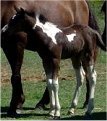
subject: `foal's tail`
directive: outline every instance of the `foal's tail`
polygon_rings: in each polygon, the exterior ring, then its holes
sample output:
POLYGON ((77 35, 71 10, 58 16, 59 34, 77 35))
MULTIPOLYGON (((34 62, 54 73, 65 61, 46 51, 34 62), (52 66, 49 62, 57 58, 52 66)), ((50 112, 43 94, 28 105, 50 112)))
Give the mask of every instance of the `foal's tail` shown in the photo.
POLYGON ((101 43, 97 42, 99 46, 100 46, 102 50, 106 51, 107 49, 106 50, 106 46, 107 45, 103 44, 103 42, 100 35, 101 35, 100 28, 99 30, 98 24, 94 15, 89 5, 88 0, 86 0, 87 4, 88 4, 89 12, 89 21, 88 25, 93 29, 97 31, 99 34, 97 34, 98 38, 100 38, 101 42, 99 42, 101 43))
POLYGON ((98 32, 94 30, 94 32, 96 36, 96 42, 97 44, 102 50, 107 51, 107 48, 104 44, 102 40, 101 36, 98 32))

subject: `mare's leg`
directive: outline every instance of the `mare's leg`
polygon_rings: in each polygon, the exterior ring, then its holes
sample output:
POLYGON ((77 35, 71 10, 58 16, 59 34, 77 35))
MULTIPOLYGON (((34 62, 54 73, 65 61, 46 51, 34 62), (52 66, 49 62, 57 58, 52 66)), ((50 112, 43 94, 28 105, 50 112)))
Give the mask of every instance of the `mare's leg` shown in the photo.
POLYGON ((74 114, 74 111, 78 103, 78 100, 81 89, 81 87, 83 83, 85 75, 83 68, 81 65, 81 64, 80 60, 76 58, 76 59, 73 58, 72 60, 73 66, 75 70, 76 77, 77 83, 75 91, 71 105, 71 106, 68 112, 70 114, 74 114))
POLYGON ((59 86, 58 81, 58 76, 59 64, 59 60, 55 59, 47 60, 46 59, 43 61, 43 65, 46 73, 47 79, 47 86, 49 91, 50 101, 50 108, 49 115, 53 117, 54 119, 58 119, 60 116, 60 107, 58 95, 59 86))
POLYGON ((16 111, 17 107, 20 108, 21 108, 22 104, 24 103, 25 99, 23 92, 22 86, 21 79, 20 71, 23 59, 24 50, 24 46, 22 42, 21 44, 21 40, 24 39, 24 35, 22 36, 17 35, 14 39, 12 38, 8 38, 10 39, 6 40, 7 42, 3 44, 3 50, 10 64, 12 72, 11 80, 12 88, 12 98, 10 104, 9 110, 8 111, 8 115, 10 116, 14 116, 16 115, 16 111), (18 39, 19 40, 20 38, 20 42, 15 41, 18 39))

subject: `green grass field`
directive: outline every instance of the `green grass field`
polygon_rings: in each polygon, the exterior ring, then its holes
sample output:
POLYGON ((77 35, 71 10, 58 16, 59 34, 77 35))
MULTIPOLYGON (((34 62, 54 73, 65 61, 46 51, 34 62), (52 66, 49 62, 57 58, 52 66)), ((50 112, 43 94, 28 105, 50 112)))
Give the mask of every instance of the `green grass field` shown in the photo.
MULTIPOLYGON (((21 116, 16 119, 27 120, 48 120, 48 110, 45 111, 41 110, 34 110, 34 108, 36 104, 40 99, 41 98, 46 86, 44 72, 42 65, 41 60, 37 54, 33 52, 29 51, 25 51, 24 59, 22 69, 21 71, 22 75, 22 79, 23 87, 26 98, 26 100, 23 106, 23 108, 21 116)), ((72 99, 76 83, 75 78, 74 71, 72 67, 71 61, 69 59, 67 60, 62 60, 60 66, 61 64, 61 68, 59 76, 59 85, 60 83, 59 95, 61 106, 61 119, 66 120, 82 120, 86 109, 82 109, 83 103, 85 99, 85 94, 86 90, 85 83, 84 81, 83 87, 81 91, 81 93, 75 115, 70 116, 66 114, 70 105, 71 99, 72 99)), ((106 53, 102 51, 100 51, 97 58, 96 67, 95 66, 97 73, 98 77, 96 86, 95 99, 95 108, 93 112, 92 119, 95 120, 102 120, 106 119, 106 104, 106 96, 107 92, 106 87, 106 53)), ((1 114, 1 119, 6 120, 11 118, 6 117, 6 112, 10 102, 11 96, 11 90, 12 90, 10 81, 11 73, 10 67, 4 54, 0 49, 1 55, 1 114)), ((96 1, 98 2, 93 1, 95 2, 90 2, 92 8, 95 14, 100 27, 101 31, 102 32, 104 25, 104 20, 103 22, 104 16, 100 13, 100 9, 102 5, 102 1, 96 1)), ((49 107, 49 106, 50 105, 46 106, 49 107)))

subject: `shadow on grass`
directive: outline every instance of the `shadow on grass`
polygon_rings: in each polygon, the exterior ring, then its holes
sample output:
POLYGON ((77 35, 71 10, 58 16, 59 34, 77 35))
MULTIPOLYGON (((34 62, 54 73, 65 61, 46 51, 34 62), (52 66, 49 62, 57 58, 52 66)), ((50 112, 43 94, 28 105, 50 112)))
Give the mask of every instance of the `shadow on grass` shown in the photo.
MULTIPOLYGON (((1 113, 6 113, 9 107, 1 107, 1 113)), ((23 107, 23 110, 35 110, 35 108, 29 107, 23 107)))
POLYGON ((107 119, 106 114, 107 116, 107 112, 97 112, 93 113, 90 119, 85 118, 87 117, 77 115, 70 117, 61 118, 61 120, 106 120, 107 119))
MULTIPOLYGON (((25 114, 18 114, 15 118, 15 119, 22 118, 27 118, 33 116, 33 117, 36 116, 42 116, 40 117, 44 116, 42 117, 47 116, 48 116, 48 114, 44 114, 34 113, 29 113, 25 114)), ((12 117, 8 117, 7 114, 1 114, 1 118, 10 118, 12 117)))
MULTIPOLYGON (((22 110, 25 113, 19 114, 15 118, 26 118, 31 116, 47 116, 48 114, 45 114, 45 113, 39 113, 39 112, 37 114, 35 108, 32 108, 32 107, 23 107, 23 109, 22 110), (25 112, 24 111, 25 111, 25 112), (27 112, 26 111, 27 111, 27 112), (29 111, 29 112, 28 112, 29 111), (35 111, 35 112, 34 111, 35 111)), ((1 118, 10 118, 7 116, 7 111, 9 107, 1 107, 1 118)))
MULTIPOLYGON (((31 110, 36 112, 25 112, 27 113, 17 115, 16 119, 17 118, 26 118, 32 116, 42 116, 40 117, 44 116, 42 117, 47 116, 48 116, 48 114, 42 113, 41 112, 37 113, 35 109, 36 108, 28 107, 23 107, 23 110, 26 110, 24 111, 29 110, 27 111, 31 110)), ((107 118, 106 119, 107 112, 94 112, 92 115, 90 120, 106 120, 107 118)), ((74 115, 74 116, 61 118, 61 120, 86 120, 84 116, 76 115, 74 115)), ((8 118, 7 115, 7 113, 8 107, 1 107, 1 118, 8 118)), ((87 120, 89 120, 88 118, 87 120)))

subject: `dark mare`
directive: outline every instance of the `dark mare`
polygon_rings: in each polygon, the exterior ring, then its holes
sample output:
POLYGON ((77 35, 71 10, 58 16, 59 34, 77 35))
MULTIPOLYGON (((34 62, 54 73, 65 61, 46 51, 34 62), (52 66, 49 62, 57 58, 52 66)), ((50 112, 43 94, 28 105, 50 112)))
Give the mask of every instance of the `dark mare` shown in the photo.
POLYGON ((35 15, 37 19, 33 19, 35 18, 29 16, 27 12, 21 8, 22 9, 17 9, 17 13, 11 18, 9 22, 2 30, 2 39, 6 39, 10 37, 15 35, 18 32, 22 31, 26 33, 27 33, 27 38, 28 38, 24 45, 25 46, 32 45, 33 42, 33 47, 34 51, 37 51, 42 60, 44 69, 46 74, 47 82, 47 86, 49 91, 50 101, 50 108, 49 115, 54 119, 59 119, 60 117, 60 105, 58 93, 59 89, 58 78, 58 74, 60 66, 60 60, 62 59, 66 59, 71 58, 74 70, 75 70, 76 77, 77 81, 77 85, 73 100, 71 104, 71 106, 69 110, 69 113, 74 113, 74 109, 78 102, 78 98, 81 87, 82 84, 84 80, 85 74, 87 71, 87 77, 89 81, 90 92, 89 97, 88 107, 87 108, 86 115, 90 115, 94 107, 94 94, 96 82, 96 79, 97 75, 95 69, 94 69, 96 57, 97 47, 98 46, 102 48, 103 46, 103 42, 99 33, 88 26, 84 25, 79 25, 75 24, 71 26, 64 28, 60 28, 56 25, 50 22, 42 15, 38 13, 35 15), (84 67, 85 65, 85 69, 84 71, 84 67))
MULTIPOLYGON (((31 15, 31 16, 35 17, 35 12, 38 12, 45 16, 49 21, 61 27, 66 27, 71 25, 74 23, 78 23, 91 26, 93 28, 97 30, 98 30, 98 27, 94 18, 88 6, 86 1, 83 0, 79 1, 54 1, 49 2, 43 1, 38 2, 36 1, 28 1, 24 0, 22 1, 1 1, 1 27, 3 28, 8 23, 10 19, 16 12, 14 9, 14 6, 21 7, 27 10, 31 15)), ((13 117, 16 113, 16 109, 21 107, 25 99, 22 86, 21 80, 21 76, 20 72, 22 64, 24 52, 24 49, 26 49, 34 51, 33 43, 26 46, 25 47, 27 40, 27 33, 23 32, 18 32, 13 36, 3 41, 2 39, 1 45, 6 56, 8 60, 11 67, 12 73, 11 79, 12 89, 12 98, 10 104, 10 106, 8 112, 9 115, 13 115, 13 117)), ((49 96, 47 88, 46 89, 42 99, 41 100, 38 104, 37 106, 39 106, 43 107, 44 105, 49 103, 49 96)), ((89 93, 89 88, 88 90, 85 103, 86 104, 88 103, 89 93)), ((87 80, 87 88, 89 87, 88 82, 87 80)))
POLYGON ((103 11, 105 16, 105 24, 104 31, 102 35, 102 37, 103 41, 107 48, 107 41, 106 34, 107 22, 107 17, 106 19, 107 11, 107 6, 106 8, 107 4, 106 6, 107 2, 107 1, 104 1, 101 11, 103 11))

